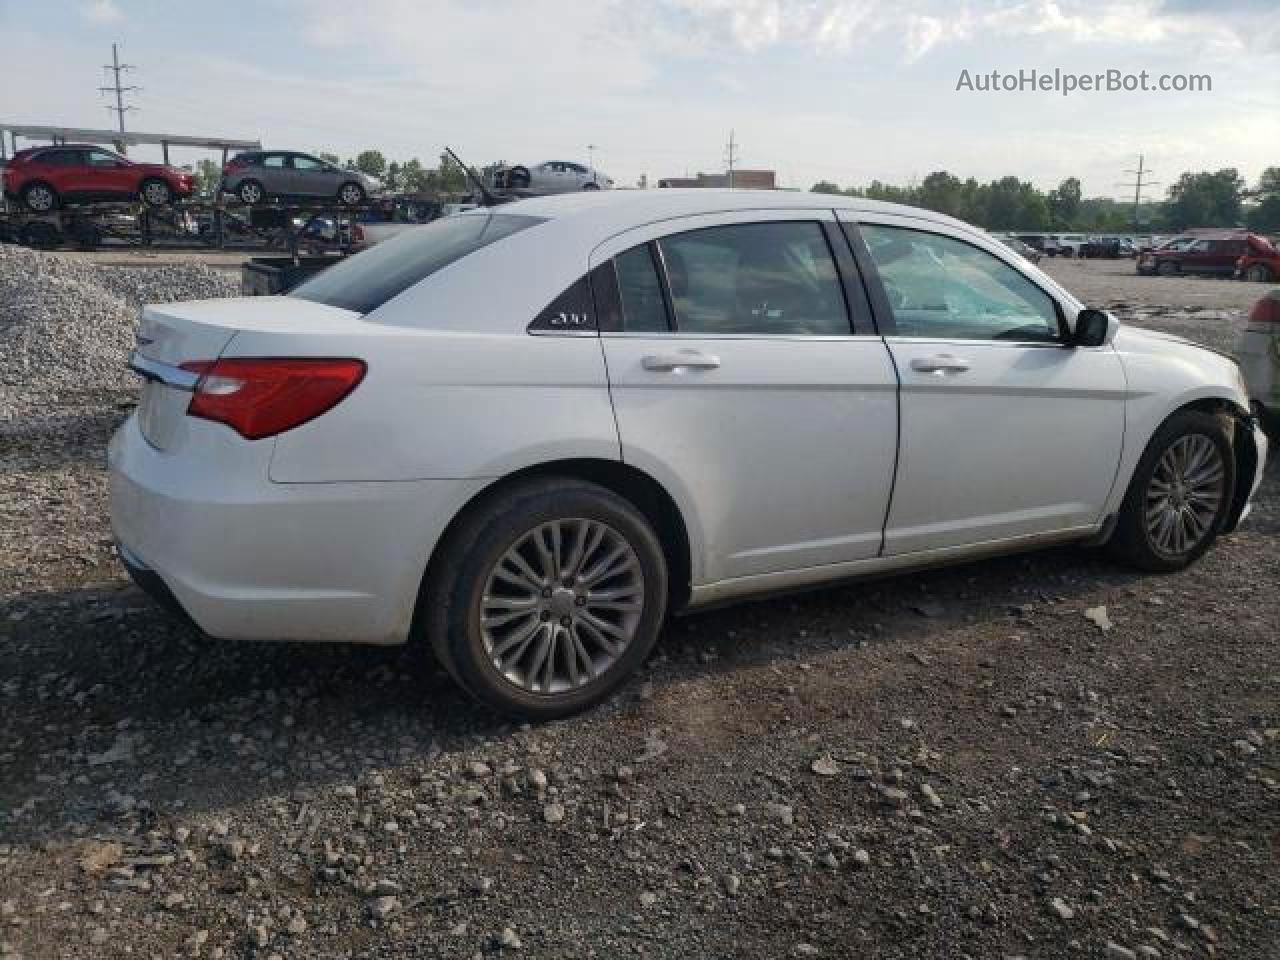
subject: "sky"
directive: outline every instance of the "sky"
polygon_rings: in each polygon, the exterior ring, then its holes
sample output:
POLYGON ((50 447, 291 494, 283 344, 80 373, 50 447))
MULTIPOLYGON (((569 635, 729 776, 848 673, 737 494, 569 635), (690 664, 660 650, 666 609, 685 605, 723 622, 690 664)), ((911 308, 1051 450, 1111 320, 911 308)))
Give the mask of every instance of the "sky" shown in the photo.
MULTIPOLYGON (((1276 0, 893 0, 253 0, 0 0, 0 122, 113 126, 100 87, 113 40, 131 65, 130 130, 258 139, 267 147, 352 154, 373 146, 394 160, 417 155, 430 165, 448 143, 470 164, 590 159, 621 183, 722 170, 731 129, 740 167, 776 169, 784 186, 807 188, 816 181, 912 183, 939 169, 983 181, 1011 174, 1047 189, 1071 175, 1082 179, 1085 196, 1123 196, 1140 153, 1158 183, 1147 196, 1157 199, 1180 172, 1234 166, 1252 183, 1265 166, 1280 165, 1280 23, 1276 0), (1074 73, 1208 74, 1210 92, 983 92, 956 89, 962 75, 1056 69, 1074 73)), ((179 164, 210 154, 174 150, 179 164)), ((159 152, 135 147, 130 156, 149 160, 159 152)))

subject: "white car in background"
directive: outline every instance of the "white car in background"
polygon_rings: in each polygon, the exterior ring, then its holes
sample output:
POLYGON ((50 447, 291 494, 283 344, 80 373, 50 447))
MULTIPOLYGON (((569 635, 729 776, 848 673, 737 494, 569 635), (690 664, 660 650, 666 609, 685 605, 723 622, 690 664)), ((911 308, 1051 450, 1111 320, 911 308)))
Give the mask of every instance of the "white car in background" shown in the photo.
POLYGON ((935 213, 867 200, 796 193, 666 190, 577 194, 470 211, 401 234, 310 279, 288 295, 146 306, 131 366, 147 380, 140 404, 110 443, 112 522, 121 557, 138 582, 216 637, 429 644, 463 689, 498 710, 535 719, 563 716, 600 701, 645 660, 668 613, 740 597, 1070 542, 1104 543, 1138 569, 1171 572, 1192 562, 1246 516, 1267 451, 1235 363, 1186 341, 1117 325, 980 230, 935 213))
POLYGON ((614 180, 602 172, 581 164, 565 161, 548 161, 535 165, 515 165, 495 171, 493 175, 494 189, 520 191, 540 195, 613 188, 614 180))

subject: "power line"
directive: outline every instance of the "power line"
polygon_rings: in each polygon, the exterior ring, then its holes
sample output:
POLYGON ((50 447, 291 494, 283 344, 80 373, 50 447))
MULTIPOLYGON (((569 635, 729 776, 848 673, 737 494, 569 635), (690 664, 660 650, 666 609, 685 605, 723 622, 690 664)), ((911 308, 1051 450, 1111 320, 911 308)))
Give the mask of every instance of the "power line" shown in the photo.
POLYGON ((726 155, 727 177, 727 184, 729 188, 734 188, 734 172, 737 164, 739 147, 735 141, 735 132, 731 129, 727 146, 726 155))
POLYGON ((114 83, 109 86, 98 87, 101 93, 115 92, 116 106, 106 105, 107 110, 117 113, 119 132, 125 132, 125 125, 124 116, 126 112, 139 109, 131 105, 126 106, 124 102, 124 94, 141 90, 139 86, 123 86, 121 82, 121 73, 137 69, 134 65, 120 63, 118 56, 118 45, 114 42, 112 46, 113 63, 104 65, 102 69, 112 71, 114 76, 114 83))
POLYGON ((1136 233, 1139 229, 1139 210, 1143 197, 1142 192, 1144 186, 1159 186, 1159 181, 1144 181, 1144 177, 1154 172, 1144 167, 1144 156, 1139 154, 1139 163, 1137 170, 1126 170, 1122 172, 1136 176, 1136 180, 1131 183, 1118 183, 1117 186, 1134 189, 1133 211, 1133 225, 1136 233))

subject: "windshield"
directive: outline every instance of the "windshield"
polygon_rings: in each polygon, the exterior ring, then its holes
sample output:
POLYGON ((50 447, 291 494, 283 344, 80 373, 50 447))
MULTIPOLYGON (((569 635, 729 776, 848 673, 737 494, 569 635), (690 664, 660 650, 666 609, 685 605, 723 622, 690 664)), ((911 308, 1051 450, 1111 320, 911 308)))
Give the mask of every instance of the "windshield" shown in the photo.
POLYGON ((327 269, 295 288, 288 295, 365 314, 439 270, 488 245, 543 222, 543 218, 506 214, 450 216, 420 227, 415 227, 327 269))

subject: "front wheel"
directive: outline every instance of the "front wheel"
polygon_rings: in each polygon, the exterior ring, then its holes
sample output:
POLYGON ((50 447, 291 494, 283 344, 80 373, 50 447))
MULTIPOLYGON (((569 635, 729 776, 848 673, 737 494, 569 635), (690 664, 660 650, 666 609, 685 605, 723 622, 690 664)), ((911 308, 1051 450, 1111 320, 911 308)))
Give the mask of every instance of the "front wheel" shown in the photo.
POLYGON ((237 194, 242 203, 249 205, 253 205, 261 203, 266 199, 265 191, 262 185, 256 181, 252 180, 246 180, 241 183, 237 189, 237 194))
POLYGON ((1246 279, 1252 282, 1269 282, 1273 279, 1272 272, 1265 264, 1255 264, 1250 266, 1246 272, 1246 279))
POLYGON ((662 547, 649 523, 628 501, 597 485, 566 478, 536 481, 499 494, 468 517, 450 537, 436 563, 436 573, 428 591, 427 628, 436 656, 463 688, 481 702, 505 714, 545 721, 577 713, 603 700, 643 663, 654 645, 665 614, 668 576, 662 547))
POLYGON ((1158 263, 1156 271, 1158 275, 1167 277, 1172 276, 1176 276, 1180 272, 1177 263, 1169 260, 1165 260, 1158 263))
POLYGON ((1158 429, 1138 464, 1120 512, 1110 549, 1120 558, 1141 569, 1159 572, 1177 571, 1196 561, 1211 545, 1224 525, 1234 489, 1234 460, 1229 433, 1222 417, 1199 411, 1187 410, 1175 414, 1158 429))

